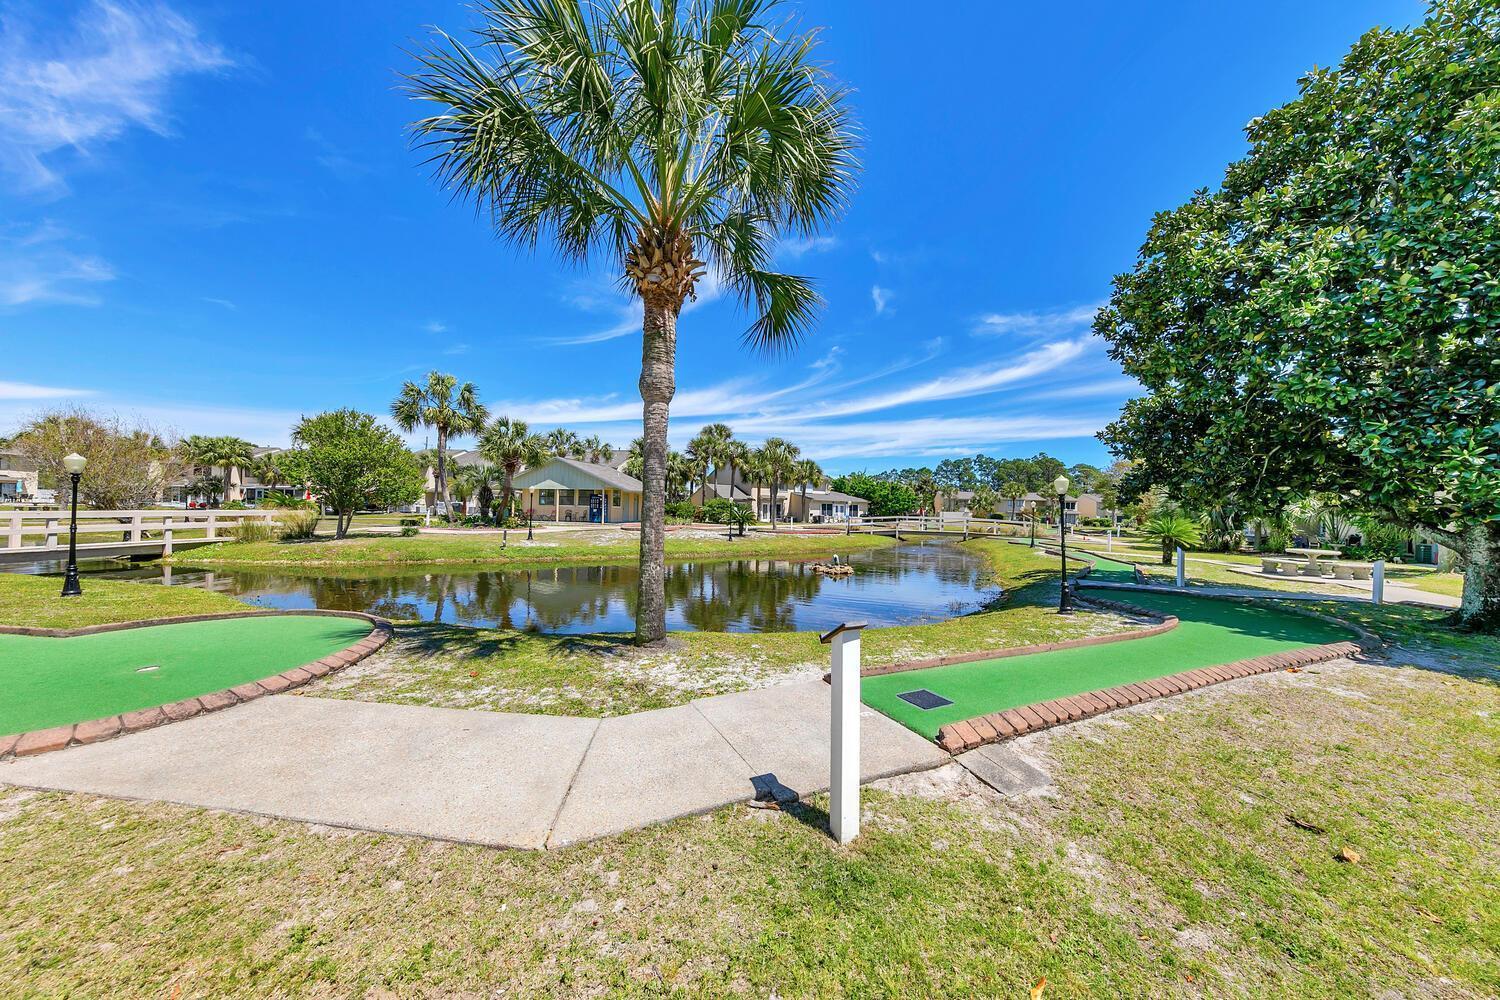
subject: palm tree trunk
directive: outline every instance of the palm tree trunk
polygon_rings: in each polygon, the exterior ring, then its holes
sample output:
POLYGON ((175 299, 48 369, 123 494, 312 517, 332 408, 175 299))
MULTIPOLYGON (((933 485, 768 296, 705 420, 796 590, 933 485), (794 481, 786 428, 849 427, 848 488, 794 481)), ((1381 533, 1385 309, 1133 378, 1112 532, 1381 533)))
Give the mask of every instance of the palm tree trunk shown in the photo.
POLYGON ((502 491, 502 499, 498 519, 502 520, 508 516, 510 502, 512 497, 513 489, 512 485, 513 473, 509 466, 505 466, 502 491))
POLYGON ((772 478, 771 482, 770 511, 772 532, 777 531, 777 502, 779 495, 779 479, 772 478))
POLYGON ((669 304, 647 300, 644 307, 642 365, 639 387, 643 403, 643 437, 644 441, 642 515, 640 534, 639 579, 635 641, 641 644, 660 642, 666 637, 665 612, 664 519, 668 446, 667 442, 669 407, 675 391, 675 370, 676 312, 669 304))
POLYGON ((437 468, 436 483, 439 496, 445 507, 445 517, 450 526, 453 521, 452 504, 448 489, 445 460, 446 456, 446 430, 439 426, 437 433, 437 468))

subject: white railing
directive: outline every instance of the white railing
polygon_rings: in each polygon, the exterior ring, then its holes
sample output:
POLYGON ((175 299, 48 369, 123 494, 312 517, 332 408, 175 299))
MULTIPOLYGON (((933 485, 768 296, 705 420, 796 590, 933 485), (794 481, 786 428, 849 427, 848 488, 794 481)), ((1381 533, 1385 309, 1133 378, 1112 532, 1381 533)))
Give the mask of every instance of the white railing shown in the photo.
POLYGON ((913 515, 858 517, 850 519, 850 530, 867 532, 882 531, 943 532, 957 535, 980 534, 991 534, 996 535, 1029 532, 1029 522, 989 518, 964 518, 951 512, 941 514, 922 516, 913 515))
MULTIPOLYGON (((272 510, 167 509, 163 510, 90 510, 77 512, 78 536, 114 533, 122 535, 119 541, 79 543, 80 550, 129 544, 161 543, 163 556, 172 553, 174 541, 183 541, 177 534, 184 531, 204 531, 206 540, 217 540, 236 525, 248 521, 272 522, 277 514, 272 510)), ((67 543, 61 539, 68 534, 70 513, 66 510, 22 511, 0 511, 5 551, 25 548, 28 554, 67 549, 67 543), (27 540, 41 537, 40 544, 27 540)))

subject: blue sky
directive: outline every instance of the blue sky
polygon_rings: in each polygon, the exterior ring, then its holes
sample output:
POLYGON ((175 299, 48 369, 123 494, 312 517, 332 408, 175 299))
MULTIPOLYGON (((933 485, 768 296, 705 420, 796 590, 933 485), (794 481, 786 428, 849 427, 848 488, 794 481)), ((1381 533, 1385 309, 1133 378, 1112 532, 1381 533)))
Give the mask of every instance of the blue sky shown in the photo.
MULTIPOLYGON (((397 91, 398 75, 431 24, 458 34, 473 16, 458 0, 267 0, 263 3, 0 0, 0 434, 41 407, 78 401, 182 433, 230 433, 281 445, 298 415, 348 404, 382 414, 402 382, 435 367, 476 382, 493 410, 625 444, 639 432, 639 319, 608 269, 585 271, 499 244, 476 217, 434 186, 403 130, 421 111, 397 91)), ((1087 326, 1114 273, 1129 268, 1153 212, 1179 204, 1244 152, 1243 123, 1293 96, 1302 71, 1335 62, 1365 29, 1420 20, 1417 2, 1083 3, 1068 6, 954 1, 915 17, 909 4, 812 0, 792 5, 804 25, 824 27, 822 56, 848 85, 865 134, 864 172, 850 211, 820 239, 782 245, 782 265, 817 278, 828 303, 815 334, 791 357, 768 360, 738 346, 747 318, 712 286, 682 318, 672 439, 678 447, 703 423, 722 419, 748 440, 785 435, 833 472, 932 463, 954 455, 1024 456, 1043 449, 1069 461, 1107 461, 1094 437, 1131 391, 1087 326)))

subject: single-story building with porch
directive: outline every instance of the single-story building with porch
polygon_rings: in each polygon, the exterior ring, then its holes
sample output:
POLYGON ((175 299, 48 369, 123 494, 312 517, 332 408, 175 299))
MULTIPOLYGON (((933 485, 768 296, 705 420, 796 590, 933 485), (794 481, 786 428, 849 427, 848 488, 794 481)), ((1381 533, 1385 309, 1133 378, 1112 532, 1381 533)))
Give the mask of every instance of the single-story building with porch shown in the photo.
POLYGON ((641 517, 642 485, 640 481, 608 465, 595 464, 564 457, 555 457, 540 465, 517 474, 513 482, 522 510, 536 520, 546 520, 601 523, 638 522, 641 517))

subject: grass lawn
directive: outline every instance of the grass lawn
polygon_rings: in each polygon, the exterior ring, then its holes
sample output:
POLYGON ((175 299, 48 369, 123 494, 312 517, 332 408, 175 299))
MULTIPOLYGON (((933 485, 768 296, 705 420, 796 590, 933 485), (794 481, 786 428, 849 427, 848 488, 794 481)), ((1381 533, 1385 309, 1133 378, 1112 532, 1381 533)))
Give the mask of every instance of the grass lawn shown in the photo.
POLYGON ((62 584, 59 578, 0 572, 0 624, 27 627, 70 628, 171 616, 249 610, 249 606, 232 598, 208 591, 183 587, 167 587, 94 579, 84 579, 82 596, 63 599, 59 596, 62 584))
MULTIPOLYGON (((600 530, 542 534, 528 544, 523 532, 512 532, 508 547, 502 549, 499 535, 428 534, 411 537, 366 535, 337 541, 326 539, 296 542, 223 543, 177 554, 171 561, 193 565, 237 564, 294 565, 484 564, 525 566, 564 562, 627 563, 637 560, 639 537, 635 532, 600 530)), ((731 541, 723 536, 692 530, 667 535, 666 552, 668 559, 755 557, 811 558, 832 553, 894 545, 893 539, 871 536, 770 534, 759 531, 731 541)))
POLYGON ((735 808, 553 853, 493 851, 165 805, 0 789, 0 965, 14 995, 237 997, 494 995, 1023 997, 1045 976, 1044 999, 1089 996, 1493 996, 1500 992, 1500 797, 1493 795, 1500 696, 1495 680, 1400 666, 1336 664, 1256 678, 1028 738, 1020 745, 1053 776, 1050 794, 1001 801, 952 766, 866 791, 863 837, 846 849, 830 843, 819 801, 788 813, 735 808), (1346 846, 1360 861, 1335 860, 1346 846))
POLYGON ((267 677, 312 661, 359 641, 370 632, 367 621, 321 616, 276 616, 173 624, 64 638, 0 635, 0 733, 16 733, 90 720, 165 704, 267 677))
MULTIPOLYGON (((664 649, 636 649, 624 635, 560 636, 512 630, 425 625, 399 627, 394 641, 366 661, 303 690, 304 695, 370 701, 571 715, 614 715, 680 704, 698 697, 743 690, 804 675, 817 676, 827 669, 827 652, 814 633, 673 633, 664 649)), ((934 624, 868 629, 862 641, 864 663, 881 664, 978 649, 1012 647, 1123 630, 1133 623, 1112 613, 1082 612, 1066 618, 1056 615, 1056 560, 1024 547, 987 539, 966 543, 985 555, 1006 596, 992 609, 934 624)))

